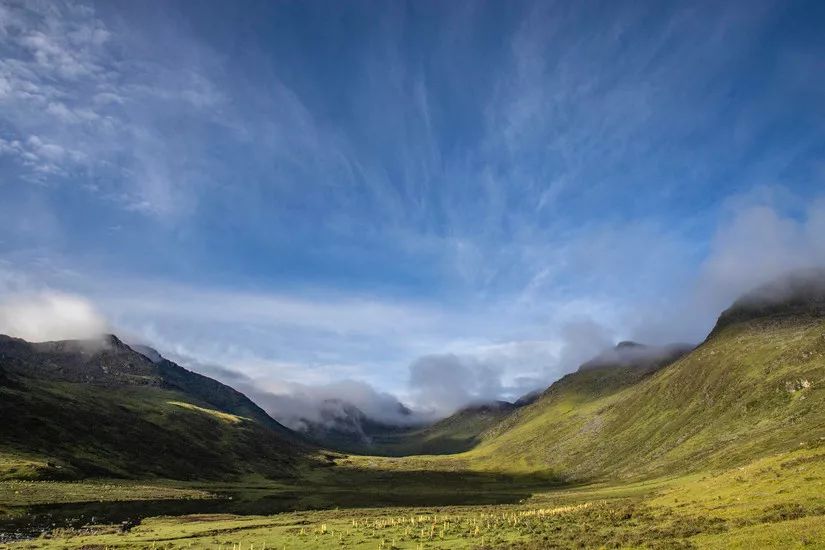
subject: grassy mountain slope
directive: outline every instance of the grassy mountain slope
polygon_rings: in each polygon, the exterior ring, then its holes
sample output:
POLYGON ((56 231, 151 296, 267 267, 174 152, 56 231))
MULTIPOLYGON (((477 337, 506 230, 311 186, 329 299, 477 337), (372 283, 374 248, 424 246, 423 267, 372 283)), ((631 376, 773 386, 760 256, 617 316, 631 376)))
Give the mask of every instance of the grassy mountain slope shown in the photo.
MULTIPOLYGON (((533 403, 542 395, 538 392, 533 392, 512 403, 501 401, 466 407, 431 425, 405 428, 372 423, 361 413, 360 431, 337 432, 327 430, 311 434, 314 440, 326 447, 348 452, 385 456, 442 455, 462 453, 476 447, 482 440, 482 436, 489 438, 490 433, 507 429, 513 423, 501 424, 518 410, 533 403)), ((648 346, 632 342, 621 342, 614 348, 607 351, 580 366, 579 373, 567 377, 553 388, 554 393, 565 387, 572 389, 576 385, 587 386, 574 391, 584 390, 584 400, 589 395, 609 389, 613 390, 635 383, 645 376, 676 360, 690 351, 693 347, 682 344, 663 346, 648 346)))
POLYGON ((0 383, 0 417, 10 420, 0 423, 0 451, 16 471, 7 475, 59 477, 95 476, 136 477, 156 476, 181 479, 229 477, 252 473, 273 477, 289 476, 303 461, 307 447, 239 392, 167 361, 154 363, 113 337, 100 342, 72 341, 31 344, 18 339, 0 337, 0 362, 4 375, 0 383))
POLYGON ((808 300, 812 307, 755 307, 746 314, 736 306, 723 315, 718 326, 701 346, 672 364, 652 373, 622 369, 587 369, 567 376, 551 386, 536 403, 523 409, 486 434, 480 446, 463 456, 484 470, 550 470, 569 478, 650 476, 732 465, 797 447, 825 437, 825 320, 816 298, 808 300))

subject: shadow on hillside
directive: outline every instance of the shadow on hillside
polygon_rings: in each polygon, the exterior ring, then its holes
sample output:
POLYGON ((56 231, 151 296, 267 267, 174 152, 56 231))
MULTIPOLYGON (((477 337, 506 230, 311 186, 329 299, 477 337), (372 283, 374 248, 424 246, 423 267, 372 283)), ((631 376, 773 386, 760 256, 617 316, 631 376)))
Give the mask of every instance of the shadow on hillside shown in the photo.
POLYGON ((551 476, 455 470, 437 470, 415 469, 408 470, 347 467, 338 466, 327 470, 310 481, 300 502, 314 508, 336 507, 441 506, 493 504, 516 504, 535 493, 571 486, 551 476))

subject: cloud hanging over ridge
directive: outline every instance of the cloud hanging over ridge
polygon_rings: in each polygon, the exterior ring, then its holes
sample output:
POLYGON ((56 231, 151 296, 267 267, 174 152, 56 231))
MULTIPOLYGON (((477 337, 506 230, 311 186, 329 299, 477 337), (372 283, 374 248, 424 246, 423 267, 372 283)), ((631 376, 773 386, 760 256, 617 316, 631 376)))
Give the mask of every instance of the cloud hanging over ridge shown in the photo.
POLYGON ((778 188, 761 188, 757 192, 731 199, 724 216, 710 240, 707 253, 685 287, 675 289, 661 299, 655 307, 650 304, 641 304, 633 335, 660 343, 670 341, 691 340, 696 341, 704 337, 719 314, 744 294, 758 287, 796 271, 825 267, 825 197, 819 197, 806 204, 801 204, 797 197, 791 196, 782 201, 777 198, 778 188))
POLYGON ((350 415, 349 406, 354 406, 371 420, 399 426, 418 424, 431 420, 433 416, 422 411, 410 410, 391 394, 377 390, 370 385, 361 381, 349 380, 342 380, 319 385, 288 384, 271 386, 262 392, 260 387, 249 387, 252 398, 272 416, 293 429, 302 429, 307 421, 322 425, 334 422, 336 418, 346 417, 350 415))
POLYGON ((107 331, 109 326, 106 320, 91 302, 79 296, 58 292, 44 291, 37 293, 0 297, 0 333, 36 342, 69 339, 85 339, 99 336, 107 331))
POLYGON ((796 215, 781 212, 770 204, 759 203, 742 207, 733 214, 732 219, 721 227, 712 240, 709 255, 703 264, 699 287, 700 293, 714 304, 724 305, 748 290, 768 282, 792 271, 809 268, 825 266, 825 198, 818 198, 796 215))

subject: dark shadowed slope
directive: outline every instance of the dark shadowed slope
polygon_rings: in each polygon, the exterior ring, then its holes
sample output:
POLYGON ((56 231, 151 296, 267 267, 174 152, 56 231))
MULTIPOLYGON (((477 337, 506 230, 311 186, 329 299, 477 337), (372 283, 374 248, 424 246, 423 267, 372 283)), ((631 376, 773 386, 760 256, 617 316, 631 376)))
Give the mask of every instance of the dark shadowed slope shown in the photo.
POLYGON ((293 432, 276 421, 242 393, 211 378, 189 371, 170 361, 165 359, 157 365, 166 386, 177 388, 190 396, 205 402, 221 410, 252 419, 288 439, 293 441, 297 438, 293 432))
POLYGON ((155 363, 111 335, 100 340, 33 343, 0 335, 0 367, 4 374, 0 383, 0 451, 49 463, 35 475, 67 477, 91 475, 134 477, 154 476, 184 479, 235 476, 253 472, 271 477, 289 476, 303 460, 308 447, 239 392, 163 359, 155 363))
POLYGON ((706 341, 692 352, 651 374, 632 367, 585 369, 565 377, 551 386, 535 404, 526 407, 486 434, 483 444, 465 456, 483 469, 535 471, 549 469, 569 478, 586 478, 658 475, 739 464, 765 455, 819 442, 825 435, 825 310, 817 305, 825 302, 825 284, 818 278, 811 284, 794 283, 795 291, 754 307, 753 297, 777 294, 760 290, 726 311, 706 341))

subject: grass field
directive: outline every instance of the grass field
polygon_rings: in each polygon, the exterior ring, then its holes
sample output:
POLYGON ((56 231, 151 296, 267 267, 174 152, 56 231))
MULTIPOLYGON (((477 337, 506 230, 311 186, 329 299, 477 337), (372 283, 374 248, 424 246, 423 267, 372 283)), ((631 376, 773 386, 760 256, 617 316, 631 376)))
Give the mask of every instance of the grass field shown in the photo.
MULTIPOLYGON (((117 526, 98 526, 86 530, 55 532, 48 537, 8 544, 8 548, 143 548, 286 549, 339 548, 365 549, 486 548, 516 548, 520 549, 610 547, 696 548, 825 547, 825 444, 764 458, 741 467, 714 472, 620 484, 607 484, 539 490, 516 503, 491 505, 357 508, 282 513, 270 516, 240 516, 224 514, 205 514, 147 519, 126 533, 117 526)), ((323 498, 335 498, 319 486, 304 489, 323 498)), ((259 486, 257 490, 277 492, 277 488, 259 486)), ((423 478, 418 489, 427 492, 423 478)), ((437 491, 438 480, 428 490, 437 491)))
POLYGON ((209 492, 200 489, 131 482, 125 482, 121 480, 101 481, 94 480, 81 482, 36 481, 0 481, 0 502, 7 507, 17 507, 46 504, 54 504, 99 501, 119 501, 206 498, 210 496, 209 492))

